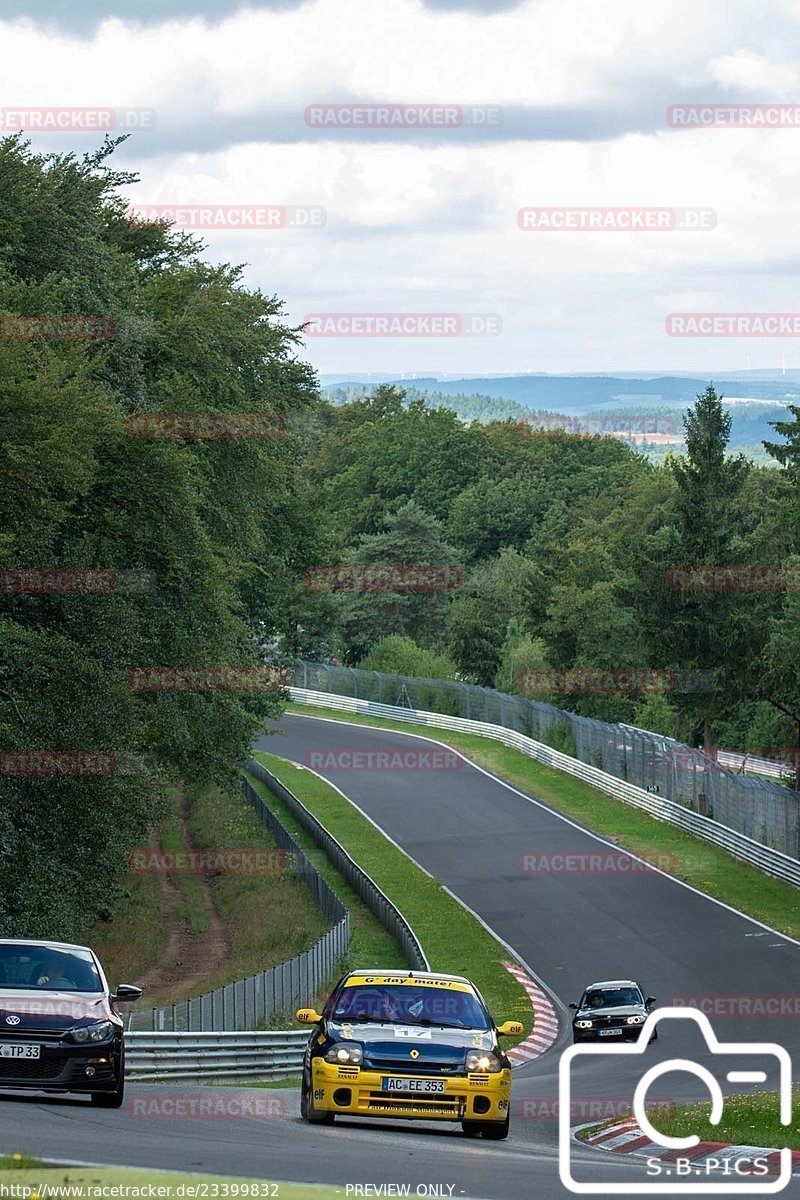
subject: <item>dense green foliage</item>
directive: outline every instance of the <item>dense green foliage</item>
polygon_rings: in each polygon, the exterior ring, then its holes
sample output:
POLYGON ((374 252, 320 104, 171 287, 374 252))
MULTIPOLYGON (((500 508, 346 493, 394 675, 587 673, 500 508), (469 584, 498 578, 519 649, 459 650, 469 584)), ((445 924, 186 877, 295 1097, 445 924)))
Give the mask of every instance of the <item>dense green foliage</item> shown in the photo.
POLYGON ((338 404, 320 403, 313 374, 297 357, 298 333, 285 325, 278 299, 243 287, 240 267, 205 263, 199 243, 160 224, 131 224, 122 192, 131 179, 108 168, 113 143, 87 158, 35 155, 16 137, 0 144, 0 573, 0 933, 76 938, 110 906, 109 885, 154 820, 165 779, 220 783, 230 778, 264 718, 281 710, 276 686, 135 690, 130 676, 138 667, 253 668, 280 655, 332 656, 379 671, 450 678, 536 695, 589 715, 632 721, 686 738, 748 749, 797 745, 800 722, 800 589, 695 591, 668 586, 670 569, 702 565, 800 566, 800 408, 786 409, 768 446, 770 469, 730 456, 731 421, 712 387, 700 396, 685 418, 685 452, 655 464, 616 437, 532 428, 513 405, 497 421, 496 397, 480 395, 459 415, 447 408, 447 387, 433 401, 388 385, 338 404), (702 672, 711 690, 548 692, 540 672, 637 667, 702 672), (131 415, 160 413, 270 419, 275 437, 132 436, 131 415), (20 590, 18 571, 115 571, 116 587, 94 594, 20 590), (109 774, 37 774, 8 755, 56 750, 114 755, 109 774), (66 336, 63 320, 103 318, 107 332, 66 336), (50 319, 49 330, 22 327, 18 318, 50 319))
POLYGON ((115 337, 0 337, 0 568, 117 571, 114 590, 93 594, 40 594, 5 585, 0 612, 0 747, 4 751, 102 751, 115 756, 110 774, 52 775, 4 772, 0 777, 0 935, 79 937, 110 902, 109 886, 156 813, 162 779, 222 780, 231 775, 264 716, 278 711, 278 691, 268 680, 227 690, 133 691, 128 672, 142 666, 247 668, 260 663, 259 643, 297 592, 308 547, 305 483, 298 472, 316 391, 312 372, 295 358, 296 334, 282 323, 277 300, 242 287, 239 268, 203 263, 198 244, 159 225, 131 225, 119 189, 131 180, 108 169, 110 144, 88 159, 34 156, 19 139, 0 142, 0 316, 49 317, 99 316, 115 323, 115 337), (133 438, 125 417, 135 412, 268 414, 287 420, 285 437, 133 438))
POLYGON ((461 562, 464 580, 446 595, 421 592, 415 597, 373 589, 322 593, 336 624, 339 652, 346 663, 409 674, 409 637, 431 657, 445 652, 462 680, 530 694, 587 715, 634 722, 693 742, 756 750, 795 746, 800 718, 800 610, 795 587, 684 589, 670 582, 675 568, 728 565, 787 566, 800 551, 797 461, 800 421, 777 422, 770 469, 730 453, 731 413, 711 386, 698 396, 681 423, 685 450, 655 464, 615 437, 524 427, 516 419, 469 424, 416 392, 410 402, 395 385, 385 385, 322 412, 323 437, 309 458, 308 471, 323 495, 327 529, 338 541, 340 562, 432 563, 435 546, 441 563, 461 562), (640 690, 545 690, 528 672, 580 668, 622 670, 639 667, 693 673, 683 690, 669 681, 640 690), (405 540, 398 536, 396 521, 407 524, 405 540), (415 545, 407 514, 420 531, 415 545), (426 525, 420 509, 440 523, 426 525))

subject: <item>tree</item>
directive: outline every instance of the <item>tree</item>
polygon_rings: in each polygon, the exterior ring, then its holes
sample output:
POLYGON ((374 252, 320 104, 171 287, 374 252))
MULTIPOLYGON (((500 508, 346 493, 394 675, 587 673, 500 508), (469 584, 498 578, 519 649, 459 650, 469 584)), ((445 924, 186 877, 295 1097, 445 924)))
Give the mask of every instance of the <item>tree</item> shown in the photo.
POLYGON ((512 548, 506 546, 497 557, 476 567, 462 587, 455 593, 447 627, 447 647, 464 677, 483 686, 493 686, 501 661, 510 623, 516 620, 520 635, 533 632, 541 623, 544 613, 547 586, 541 571, 535 564, 512 548))
POLYGON ((441 641, 451 590, 459 583, 461 571, 455 551, 443 538, 440 523, 412 500, 384 518, 380 533, 361 535, 356 547, 343 556, 347 587, 338 593, 338 623, 344 641, 349 662, 356 662, 364 657, 375 643, 392 634, 406 636, 426 647, 435 647, 441 641))
POLYGON ((663 537, 655 559, 644 570, 651 580, 655 594, 640 594, 640 603, 652 606, 645 625, 660 665, 702 672, 710 690, 689 693, 682 698, 682 708, 702 726, 704 748, 710 755, 714 752, 713 720, 725 715, 732 703, 744 696, 748 684, 747 671, 752 651, 752 609, 746 596, 731 590, 683 590, 669 584, 671 568, 734 565, 747 554, 747 544, 741 533, 742 497, 750 468, 744 457, 726 458, 732 420, 711 383, 685 416, 686 456, 674 458, 668 463, 677 484, 674 499, 675 516, 672 536, 663 537))
POLYGON ((398 635, 392 635, 383 639, 374 645, 370 652, 358 665, 359 669, 377 671, 384 673, 436 679, 456 679, 456 665, 445 655, 417 645, 411 638, 398 635))
MULTIPOLYGON (((18 766, 0 772, 0 933, 26 931, 29 935, 78 939, 109 902, 109 887, 159 811, 159 797, 168 779, 230 780, 264 720, 283 707, 274 685, 193 690, 137 691, 130 677, 137 667, 258 668, 262 662, 257 630, 271 622, 270 600, 249 587, 255 563, 266 563, 283 576, 291 566, 270 527, 270 513, 290 510, 295 502, 298 463, 290 417, 310 412, 316 397, 313 373, 296 358, 297 333, 283 324, 278 300, 243 288, 240 268, 203 263, 200 244, 159 224, 131 225, 118 189, 133 179, 108 169, 114 143, 87 157, 34 155, 20 137, 0 141, 0 315, 48 320, 101 315, 113 337, 0 337, 0 562, 2 570, 102 571, 110 582, 108 592, 66 594, 4 586, 0 598, 0 744, 18 766), (127 418, 144 411, 263 417, 287 422, 285 438, 135 438, 127 418), (19 755, 57 750, 98 754, 105 774, 39 776, 19 755)), ((288 586, 283 578, 271 594, 280 597, 288 586)))

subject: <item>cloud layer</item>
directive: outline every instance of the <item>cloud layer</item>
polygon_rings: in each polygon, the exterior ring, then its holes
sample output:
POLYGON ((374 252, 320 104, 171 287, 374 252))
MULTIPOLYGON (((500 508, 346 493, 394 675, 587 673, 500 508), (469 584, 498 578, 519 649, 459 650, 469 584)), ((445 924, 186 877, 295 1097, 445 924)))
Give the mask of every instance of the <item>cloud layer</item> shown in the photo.
MULTIPOLYGON (((323 371, 481 371, 682 368, 703 371, 777 362, 795 343, 679 340, 665 336, 664 319, 670 311, 793 311, 800 242, 796 219, 800 128, 674 130, 665 119, 669 104, 793 102, 800 72, 790 50, 797 41, 800 4, 781 0, 761 12, 747 0, 727 0, 724 6, 696 0, 520 0, 385 0, 367 8, 361 0, 323 0, 244 7, 208 0, 140 0, 117 17, 115 5, 71 4, 68 26, 55 20, 62 5, 40 0, 19 17, 0 20, 6 67, 5 106, 106 106, 157 110, 156 128, 136 133, 118 152, 120 164, 141 171, 142 181, 130 194, 137 203, 324 206, 328 222, 317 230, 214 231, 208 235, 210 256, 249 262, 248 281, 285 296, 292 321, 318 311, 499 313, 502 336, 440 339, 311 339, 308 354, 323 371), (716 228, 703 232, 520 232, 516 214, 522 206, 705 206, 717 210, 716 228), (457 124, 390 126, 312 123, 308 108, 337 106, 439 106, 462 114, 457 124)), ((37 150, 89 148, 98 143, 98 134, 36 133, 37 150)))

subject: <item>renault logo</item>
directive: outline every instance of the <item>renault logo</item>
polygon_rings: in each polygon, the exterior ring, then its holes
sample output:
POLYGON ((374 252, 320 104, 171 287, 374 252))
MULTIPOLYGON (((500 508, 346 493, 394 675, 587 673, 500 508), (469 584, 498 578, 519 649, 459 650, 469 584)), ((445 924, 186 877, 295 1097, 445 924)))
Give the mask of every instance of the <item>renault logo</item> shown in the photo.
POLYGON ((412 1049, 410 1052, 410 1057, 416 1060, 419 1056, 419 1051, 416 1049, 412 1049))
POLYGON ((21 1020, 19 1016, 9 1016, 6 1018, 6 1022, 8 1025, 15 1026, 19 1025, 21 1020))

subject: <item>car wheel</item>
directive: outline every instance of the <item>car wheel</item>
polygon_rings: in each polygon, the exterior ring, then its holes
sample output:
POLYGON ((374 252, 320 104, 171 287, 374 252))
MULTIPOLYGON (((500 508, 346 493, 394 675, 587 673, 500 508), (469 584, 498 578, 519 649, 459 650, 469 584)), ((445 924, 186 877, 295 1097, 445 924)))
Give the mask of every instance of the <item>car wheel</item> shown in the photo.
POLYGON ((99 1092, 91 1093, 91 1102, 94 1106, 110 1108, 121 1108, 124 1098, 124 1081, 121 1081, 117 1089, 110 1092, 99 1092))
POLYGON ((495 1122, 483 1123, 481 1126, 481 1135, 488 1140, 503 1140, 508 1137, 510 1128, 509 1117, 507 1117, 504 1122, 495 1122))
POLYGON ((648 1044, 649 1044, 658 1039, 658 1032, 656 1028, 651 1036, 650 1040, 648 1044))
POLYGON ((316 1124, 331 1124, 334 1120, 335 1114, 327 1112, 321 1112, 315 1109, 309 1079, 304 1071, 301 1087, 301 1101, 300 1105, 302 1118, 309 1123, 316 1124))
POLYGON ((476 1137, 480 1136, 482 1130, 482 1126, 480 1122, 468 1120, 465 1120, 461 1122, 463 1134, 468 1137, 476 1137))

